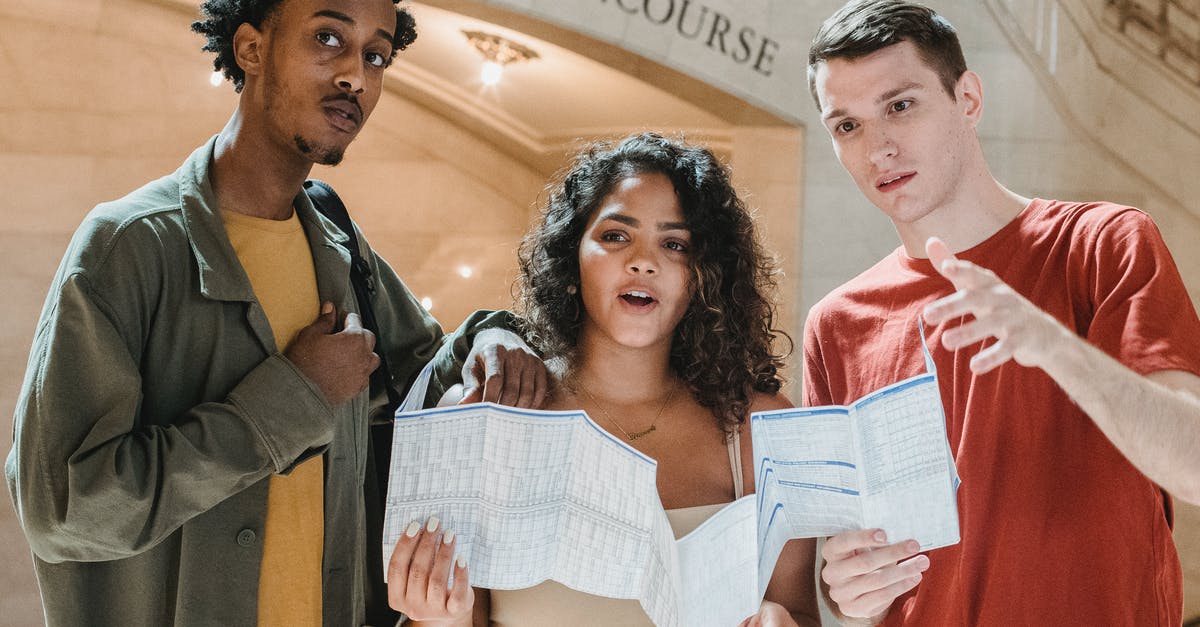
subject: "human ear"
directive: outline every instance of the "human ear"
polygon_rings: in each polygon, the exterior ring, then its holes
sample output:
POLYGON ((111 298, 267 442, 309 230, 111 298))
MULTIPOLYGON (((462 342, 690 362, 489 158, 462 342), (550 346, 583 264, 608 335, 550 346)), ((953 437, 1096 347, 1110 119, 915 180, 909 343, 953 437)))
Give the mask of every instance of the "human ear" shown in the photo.
POLYGON ((962 109, 963 114, 969 119, 972 126, 977 125, 982 116, 983 106, 983 89, 981 77, 971 70, 967 70, 960 77, 955 86, 956 101, 962 109))
POLYGON ((262 54, 264 33, 248 23, 243 22, 235 32, 232 45, 234 58, 237 64, 247 76, 256 76, 260 73, 262 65, 261 52, 262 54))

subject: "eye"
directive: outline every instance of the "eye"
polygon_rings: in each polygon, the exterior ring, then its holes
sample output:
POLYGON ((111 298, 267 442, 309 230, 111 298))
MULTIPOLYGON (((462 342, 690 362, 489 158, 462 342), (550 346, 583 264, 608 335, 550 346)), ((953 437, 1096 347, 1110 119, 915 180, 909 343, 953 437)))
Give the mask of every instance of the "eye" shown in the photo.
POLYGON ((835 126, 835 132, 842 134, 846 134, 852 132, 858 126, 855 122, 850 120, 846 120, 839 123, 835 126))
POLYGON ((687 253, 689 250, 689 246, 687 242, 681 240, 671 239, 664 242, 664 247, 672 251, 682 253, 687 253))
POLYGON ((364 57, 368 64, 380 68, 387 67, 389 59, 387 56, 377 52, 366 52, 364 57))
POLYGON ((624 232, 613 230, 615 231, 607 231, 601 234, 599 239, 603 242, 623 242, 629 240, 624 232))
POLYGON ((911 100, 902 100, 894 102, 890 106, 890 110, 893 112, 902 112, 908 110, 913 104, 911 100))
POLYGON ((317 33, 316 38, 320 43, 327 46, 336 47, 341 45, 341 41, 333 32, 324 31, 317 33))

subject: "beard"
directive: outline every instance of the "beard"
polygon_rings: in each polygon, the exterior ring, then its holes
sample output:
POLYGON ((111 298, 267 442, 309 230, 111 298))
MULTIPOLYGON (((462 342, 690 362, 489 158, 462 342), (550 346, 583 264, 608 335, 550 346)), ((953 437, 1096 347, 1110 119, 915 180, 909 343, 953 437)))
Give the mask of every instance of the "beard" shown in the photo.
POLYGON ((297 134, 293 138, 295 144, 301 153, 312 159, 314 163, 329 166, 336 166, 341 162, 344 156, 344 149, 338 147, 318 146, 297 134))

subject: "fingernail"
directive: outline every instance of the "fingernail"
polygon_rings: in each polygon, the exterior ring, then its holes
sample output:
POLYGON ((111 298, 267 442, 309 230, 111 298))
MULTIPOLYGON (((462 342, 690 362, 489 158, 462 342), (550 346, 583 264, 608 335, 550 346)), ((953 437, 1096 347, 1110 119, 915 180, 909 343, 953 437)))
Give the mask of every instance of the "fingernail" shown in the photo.
POLYGON ((919 570, 923 572, 928 569, 930 565, 930 561, 927 556, 921 556, 916 559, 919 570))
POLYGON ((919 543, 914 540, 905 543, 905 549, 911 553, 915 553, 919 551, 920 547, 919 543))
POLYGON ((873 538, 875 542, 882 543, 886 543, 886 534, 881 530, 874 532, 873 538))
POLYGON ((328 302, 324 302, 322 305, 322 314, 327 314, 333 311, 333 307, 332 303, 328 302))
POLYGON ((405 534, 407 537, 411 538, 416 536, 421 528, 420 522, 415 520, 410 523, 406 529, 405 534))
POLYGON ((440 523, 439 519, 436 517, 431 517, 428 521, 426 528, 427 532, 432 533, 436 531, 440 523))
POLYGON ((443 537, 443 544, 448 545, 454 541, 455 535, 454 531, 447 531, 443 537))
POLYGON ((467 568, 467 564, 464 556, 460 554, 457 558, 456 562, 458 568, 463 569, 467 568))

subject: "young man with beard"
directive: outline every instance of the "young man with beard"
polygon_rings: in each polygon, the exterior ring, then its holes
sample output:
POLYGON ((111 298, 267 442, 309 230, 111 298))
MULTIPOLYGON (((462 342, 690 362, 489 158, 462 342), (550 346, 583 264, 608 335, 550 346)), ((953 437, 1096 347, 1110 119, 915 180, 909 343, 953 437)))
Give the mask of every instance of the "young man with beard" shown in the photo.
MULTIPOLYGON (((227 127, 192 154, 176 172, 92 211, 76 233, 54 280, 40 321, 15 419, 15 442, 5 470, 17 510, 32 549, 49 625, 362 625, 369 583, 382 575, 365 564, 381 547, 366 542, 367 528, 383 524, 365 516, 363 486, 368 467, 369 413, 382 405, 383 390, 368 390, 368 378, 379 362, 372 333, 362 328, 350 283, 346 236, 316 212, 302 186, 314 163, 337 164, 379 100, 384 72, 395 54, 415 39, 413 19, 392 0, 209 0, 202 5, 207 19, 194 25, 241 96, 227 127)), ((389 267, 363 244, 375 282, 374 308, 394 383, 402 387, 436 353, 440 379, 452 378, 472 338, 477 346, 467 364, 488 363, 485 399, 524 405, 540 404, 545 375, 539 360, 506 330, 475 331, 500 323, 480 316, 448 339, 389 267)))
POLYGON ((845 404, 876 389, 925 371, 916 319, 922 316, 939 375, 950 443, 962 481, 958 494, 962 542, 922 554, 910 538, 888 538, 878 528, 841 533, 825 542, 822 578, 831 605, 854 624, 921 625, 1178 625, 1182 618, 1182 575, 1171 533, 1173 496, 1200 503, 1200 325, 1177 268, 1149 216, 1131 207, 1025 198, 1003 187, 990 173, 975 130, 984 108, 981 78, 967 68, 956 33, 946 20, 924 6, 901 0, 856 0, 824 22, 809 53, 809 84, 839 159, 865 196, 891 219, 902 247, 816 304, 808 318, 805 336, 805 405, 845 404))

